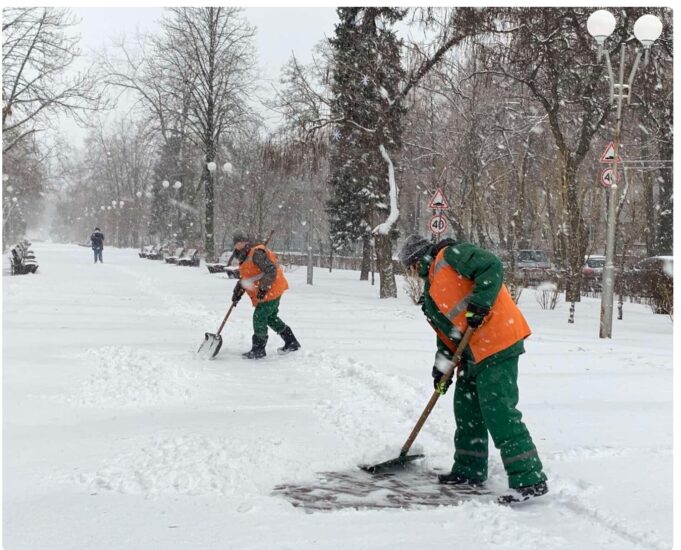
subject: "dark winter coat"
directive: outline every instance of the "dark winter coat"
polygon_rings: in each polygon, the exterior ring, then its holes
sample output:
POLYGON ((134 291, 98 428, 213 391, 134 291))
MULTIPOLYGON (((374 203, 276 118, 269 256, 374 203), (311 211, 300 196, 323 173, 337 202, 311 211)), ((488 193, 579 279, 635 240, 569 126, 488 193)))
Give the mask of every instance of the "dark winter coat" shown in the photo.
POLYGON ((96 231, 94 232, 93 232, 90 238, 92 244, 92 248, 95 249, 103 249, 104 234, 102 232, 96 231))

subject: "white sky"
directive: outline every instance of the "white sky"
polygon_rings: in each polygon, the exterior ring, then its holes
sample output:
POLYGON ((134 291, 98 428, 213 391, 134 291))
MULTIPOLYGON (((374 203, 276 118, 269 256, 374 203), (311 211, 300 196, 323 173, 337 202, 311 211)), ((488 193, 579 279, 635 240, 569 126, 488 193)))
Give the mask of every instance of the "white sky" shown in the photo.
MULTIPOLYGON (((245 8, 244 15, 257 29, 255 42, 258 52, 260 69, 264 80, 262 86, 264 90, 271 90, 270 82, 274 83, 278 81, 280 70, 290 57, 293 51, 302 62, 310 61, 313 47, 326 36, 332 36, 337 19, 334 7, 287 7, 279 8, 263 7, 245 8)), ((73 8, 74 13, 82 21, 75 30, 81 35, 81 47, 85 55, 109 45, 112 38, 125 34, 131 36, 137 32, 155 31, 159 29, 158 22, 164 13, 161 7, 146 8, 73 8)), ((64 119, 61 124, 61 130, 72 143, 80 143, 85 134, 85 130, 81 129, 72 120, 64 119)), ((266 112, 262 112, 271 121, 275 119, 266 112)))

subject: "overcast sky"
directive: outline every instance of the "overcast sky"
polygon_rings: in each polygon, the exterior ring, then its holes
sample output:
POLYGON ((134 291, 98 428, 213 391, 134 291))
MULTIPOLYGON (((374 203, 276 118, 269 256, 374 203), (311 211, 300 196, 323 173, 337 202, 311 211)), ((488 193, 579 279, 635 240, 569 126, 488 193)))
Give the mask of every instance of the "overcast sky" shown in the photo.
MULTIPOLYGON (((277 82, 282 65, 289 59, 292 52, 303 62, 307 62, 314 47, 323 37, 332 35, 337 18, 334 7, 278 8, 258 8, 245 8, 244 15, 257 29, 255 44, 258 51, 259 63, 262 74, 266 81, 277 82)), ((123 34, 132 35, 138 30, 142 32, 159 30, 158 22, 163 14, 163 8, 126 8, 73 8, 74 12, 81 21, 76 30, 81 36, 81 46, 84 54, 106 47, 113 38, 123 34)), ((80 143, 85 132, 70 121, 64 121, 62 129, 72 143, 80 143)), ((265 89, 272 88, 266 84, 265 89)))

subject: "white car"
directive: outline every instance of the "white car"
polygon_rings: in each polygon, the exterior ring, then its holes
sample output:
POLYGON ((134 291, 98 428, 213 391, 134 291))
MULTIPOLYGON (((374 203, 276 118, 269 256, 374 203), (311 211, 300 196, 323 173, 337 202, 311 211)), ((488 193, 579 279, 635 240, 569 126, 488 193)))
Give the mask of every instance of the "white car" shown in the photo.
POLYGON ((601 277, 602 275, 606 260, 606 257, 602 255, 590 255, 585 257, 585 263, 582 269, 582 273, 584 277, 593 278, 601 277))

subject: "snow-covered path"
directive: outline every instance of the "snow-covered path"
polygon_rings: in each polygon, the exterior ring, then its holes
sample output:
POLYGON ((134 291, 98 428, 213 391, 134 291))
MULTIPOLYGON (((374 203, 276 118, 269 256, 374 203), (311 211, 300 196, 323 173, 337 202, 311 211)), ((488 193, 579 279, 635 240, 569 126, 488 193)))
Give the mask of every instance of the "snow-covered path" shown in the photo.
MULTIPOLYGON (((305 268, 286 272, 292 288, 282 299, 281 317, 293 327, 304 349, 286 357, 277 356, 278 337, 271 334, 265 361, 243 361, 239 354, 249 348, 252 308, 244 298, 223 331, 225 343, 217 360, 206 362, 194 357, 205 331, 215 332, 229 304, 233 282, 201 269, 177 267, 138 258, 135 250, 104 249, 104 264, 93 265, 89 248, 35 242, 40 269, 36 276, 3 277, 4 547, 14 549, 203 549, 422 548, 663 549, 672 547, 672 327, 669 317, 651 314, 645 306, 625 304, 625 320, 615 322, 612 342, 597 339, 599 302, 588 299, 578 305, 576 325, 568 325, 565 303, 553 311, 541 311, 531 290, 525 290, 520 304, 534 331, 520 364, 521 408, 547 470, 551 492, 535 503, 514 510, 481 503, 418 510, 358 511, 307 514, 270 493, 275 484, 313 479, 315 472, 344 469, 396 455, 430 395, 434 337, 418 310, 403 294, 398 300, 378 300, 378 291, 352 272, 315 270, 315 286, 305 285, 305 268)), ((447 469, 451 466, 453 423, 450 394, 440 402, 417 440, 428 456, 423 467, 447 469)), ((490 488, 502 490, 506 480, 497 452, 491 448, 490 488)))

